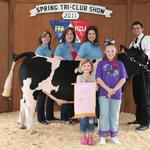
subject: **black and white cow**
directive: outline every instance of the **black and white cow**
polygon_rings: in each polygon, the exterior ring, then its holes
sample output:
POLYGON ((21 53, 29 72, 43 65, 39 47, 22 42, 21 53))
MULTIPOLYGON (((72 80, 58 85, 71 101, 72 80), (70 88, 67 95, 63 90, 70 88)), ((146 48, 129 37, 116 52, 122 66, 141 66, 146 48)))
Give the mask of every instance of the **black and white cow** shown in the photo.
POLYGON ((127 71, 129 77, 134 76, 132 75, 136 75, 144 71, 147 72, 145 71, 149 72, 150 70, 150 61, 148 60, 148 56, 145 54, 143 50, 139 50, 138 48, 134 48, 132 47, 131 49, 127 49, 124 45, 120 45, 120 49, 124 51, 123 53, 119 53, 118 55, 118 59, 122 61, 124 64, 127 71))
MULTIPOLYGON (((41 91, 48 95, 50 97, 59 104, 68 103, 72 103, 74 96, 74 86, 71 84, 76 82, 76 76, 80 73, 76 71, 79 66, 79 61, 70 61, 60 60, 52 58, 48 58, 39 56, 35 56, 35 54, 31 52, 26 52, 19 55, 14 59, 11 70, 7 79, 5 83, 4 89, 3 96, 8 97, 10 96, 11 89, 12 79, 14 68, 16 63, 18 59, 24 58, 24 60, 19 70, 19 80, 23 95, 21 102, 19 119, 20 127, 21 128, 25 128, 27 125, 27 129, 32 131, 31 132, 31 133, 35 133, 34 125, 34 121, 33 120, 36 104, 37 97, 39 93, 41 91)), ((98 62, 97 60, 95 64, 99 63, 98 62)))

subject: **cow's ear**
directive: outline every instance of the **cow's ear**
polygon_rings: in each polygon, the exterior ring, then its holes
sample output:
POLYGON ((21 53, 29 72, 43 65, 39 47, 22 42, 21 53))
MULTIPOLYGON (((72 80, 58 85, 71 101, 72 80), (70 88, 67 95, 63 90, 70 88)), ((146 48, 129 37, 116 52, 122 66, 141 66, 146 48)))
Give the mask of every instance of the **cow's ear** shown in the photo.
POLYGON ((97 62, 96 61, 96 59, 92 60, 93 63, 97 62))
POLYGON ((122 43, 120 46, 120 51, 126 51, 127 49, 122 43))
POLYGON ((11 55, 13 61, 14 60, 17 58, 17 53, 16 55, 13 51, 12 53, 12 57, 11 55))

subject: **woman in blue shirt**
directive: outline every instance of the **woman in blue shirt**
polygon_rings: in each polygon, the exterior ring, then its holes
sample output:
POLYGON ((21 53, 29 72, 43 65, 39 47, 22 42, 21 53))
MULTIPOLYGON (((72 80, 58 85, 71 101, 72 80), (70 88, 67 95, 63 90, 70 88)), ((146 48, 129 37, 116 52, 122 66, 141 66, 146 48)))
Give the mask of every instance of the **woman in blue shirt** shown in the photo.
POLYGON ((57 58, 67 60, 75 60, 79 49, 80 44, 75 42, 76 36, 74 28, 70 27, 69 27, 65 29, 62 35, 62 40, 61 44, 60 44, 56 47, 55 54, 54 52, 55 58, 57 58))
MULTIPOLYGON (((46 102, 46 93, 45 95, 43 92, 40 92, 37 99, 37 117, 39 122, 43 124, 47 124, 48 122, 57 119, 55 118, 54 117, 54 106, 53 102, 55 102, 51 99, 49 97, 46 102), (47 101, 46 106, 46 116, 45 113, 45 101, 46 103, 47 101)), ((52 57, 52 54, 54 50, 53 49, 50 44, 51 44, 51 35, 49 31, 46 31, 44 32, 40 35, 39 40, 40 45, 36 50, 36 55, 38 55, 46 57, 52 57)))
POLYGON ((79 51, 77 55, 77 58, 75 59, 80 60, 83 58, 89 58, 91 60, 99 59, 102 58, 102 51, 98 43, 99 33, 98 35, 98 30, 96 26, 88 26, 86 30, 84 39, 80 47, 79 51))
MULTIPOLYGON (((76 36, 74 28, 70 27, 69 27, 65 29, 62 35, 62 40, 61 44, 59 44, 56 48, 54 55, 54 57, 62 60, 75 60, 79 49, 80 44, 75 42, 76 36)), ((74 115, 74 105, 71 103, 67 103, 69 104, 65 104, 61 105, 61 119, 64 124, 68 124, 72 122, 70 120, 74 115)))

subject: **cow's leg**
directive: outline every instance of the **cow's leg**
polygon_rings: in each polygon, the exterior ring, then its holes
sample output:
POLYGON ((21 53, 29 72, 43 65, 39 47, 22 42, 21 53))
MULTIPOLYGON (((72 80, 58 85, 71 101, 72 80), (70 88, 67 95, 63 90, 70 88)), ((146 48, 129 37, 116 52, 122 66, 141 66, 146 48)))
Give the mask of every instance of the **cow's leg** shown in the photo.
POLYGON ((18 120, 19 125, 20 123, 20 129, 25 129, 26 127, 25 123, 26 123, 25 109, 26 102, 24 98, 23 97, 20 101, 20 110, 18 120))
POLYGON ((25 109, 26 121, 27 125, 27 129, 31 131, 31 135, 32 134, 36 133, 34 126, 34 116, 36 104, 36 102, 38 101, 34 100, 33 90, 31 90, 30 86, 32 81, 31 78, 27 78, 27 79, 23 81, 22 91, 23 93, 24 98, 26 101, 25 109))
POLYGON ((36 100, 30 98, 25 102, 27 102, 26 105, 25 109, 26 117, 27 125, 27 129, 31 131, 31 134, 35 134, 36 132, 35 128, 34 127, 34 116, 36 105, 36 100))

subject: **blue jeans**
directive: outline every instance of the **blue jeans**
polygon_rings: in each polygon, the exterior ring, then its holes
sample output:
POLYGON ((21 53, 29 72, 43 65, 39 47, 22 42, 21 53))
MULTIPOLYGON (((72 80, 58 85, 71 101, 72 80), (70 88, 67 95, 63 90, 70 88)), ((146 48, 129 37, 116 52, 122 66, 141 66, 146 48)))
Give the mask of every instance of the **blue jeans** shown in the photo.
POLYGON ((92 132, 94 132, 94 119, 96 118, 92 117, 87 117, 83 118, 80 118, 80 131, 84 133, 87 131, 92 132))
POLYGON ((99 128, 100 126, 99 132, 100 136, 105 137, 109 136, 113 137, 117 135, 118 133, 119 116, 120 108, 121 104, 121 100, 117 100, 109 98, 107 98, 104 96, 100 96, 99 99, 100 114, 99 121, 99 128))

